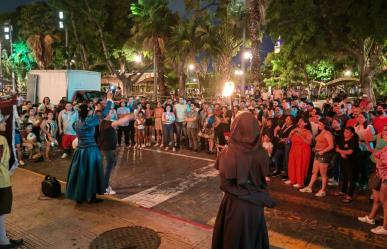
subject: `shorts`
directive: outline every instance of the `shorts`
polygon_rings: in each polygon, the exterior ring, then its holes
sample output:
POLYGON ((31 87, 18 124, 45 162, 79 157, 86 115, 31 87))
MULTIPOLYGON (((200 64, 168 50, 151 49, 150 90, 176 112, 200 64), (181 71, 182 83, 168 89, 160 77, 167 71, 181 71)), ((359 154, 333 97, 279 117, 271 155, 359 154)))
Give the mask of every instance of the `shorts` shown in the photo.
POLYGON ((156 118, 155 121, 155 130, 161 130, 159 131, 163 130, 162 119, 160 118, 156 118))
POLYGON ((315 160, 316 160, 320 163, 328 164, 329 163, 332 161, 332 158, 334 154, 333 152, 328 152, 321 155, 317 153, 315 155, 315 160))
POLYGON ((62 145, 64 149, 68 149, 72 148, 72 144, 73 142, 77 137, 76 135, 70 135, 64 134, 62 137, 62 145))
POLYGON ((12 188, 10 187, 6 187, 4 188, 0 188, 0 215, 3 215, 8 214, 11 212, 13 196, 12 195, 12 188))
POLYGON ((151 117, 150 119, 146 119, 145 122, 145 126, 153 126, 153 120, 151 117))
POLYGON ((20 133, 15 133, 15 145, 20 145, 21 143, 21 137, 20 133))

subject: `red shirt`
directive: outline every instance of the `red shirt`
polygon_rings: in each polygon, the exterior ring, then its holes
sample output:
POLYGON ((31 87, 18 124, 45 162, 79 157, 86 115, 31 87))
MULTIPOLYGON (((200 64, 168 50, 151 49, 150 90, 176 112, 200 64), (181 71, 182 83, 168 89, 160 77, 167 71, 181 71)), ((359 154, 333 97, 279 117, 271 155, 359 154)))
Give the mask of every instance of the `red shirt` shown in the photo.
POLYGON ((379 133, 382 132, 384 125, 386 125, 387 123, 387 115, 383 115, 385 116, 379 116, 374 118, 373 122, 373 126, 376 132, 377 135, 379 133))
POLYGON ((349 119, 346 124, 346 127, 354 127, 358 121, 357 118, 351 118, 353 119, 349 119))

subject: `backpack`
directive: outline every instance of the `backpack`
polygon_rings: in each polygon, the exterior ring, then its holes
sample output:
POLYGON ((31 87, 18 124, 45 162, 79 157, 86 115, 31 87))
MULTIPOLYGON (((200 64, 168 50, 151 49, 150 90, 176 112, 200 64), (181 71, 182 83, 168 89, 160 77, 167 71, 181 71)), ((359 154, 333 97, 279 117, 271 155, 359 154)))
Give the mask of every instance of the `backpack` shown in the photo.
POLYGON ((61 186, 59 182, 56 178, 49 175, 47 175, 41 184, 41 190, 44 195, 51 198, 55 198, 60 196, 61 194, 61 186))

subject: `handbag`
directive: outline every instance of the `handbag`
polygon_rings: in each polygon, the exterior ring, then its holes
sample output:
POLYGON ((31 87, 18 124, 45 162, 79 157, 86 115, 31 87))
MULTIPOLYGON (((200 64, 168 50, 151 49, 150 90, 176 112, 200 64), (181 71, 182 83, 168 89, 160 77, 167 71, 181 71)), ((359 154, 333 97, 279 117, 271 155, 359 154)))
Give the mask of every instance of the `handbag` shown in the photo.
POLYGON ((45 178, 41 184, 41 190, 44 195, 51 198, 55 198, 61 195, 61 187, 60 183, 56 178, 49 175, 46 175, 45 178))

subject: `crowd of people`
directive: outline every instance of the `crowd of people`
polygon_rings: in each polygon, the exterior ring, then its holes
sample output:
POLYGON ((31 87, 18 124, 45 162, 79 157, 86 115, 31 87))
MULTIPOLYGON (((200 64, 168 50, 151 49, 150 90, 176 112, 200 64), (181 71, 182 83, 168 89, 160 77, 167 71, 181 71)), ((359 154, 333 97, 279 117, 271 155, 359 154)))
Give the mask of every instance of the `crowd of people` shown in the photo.
MULTIPOLYGON (((217 155, 228 143, 231 124, 240 112, 249 112, 253 114, 260 130, 260 144, 267 152, 271 161, 270 173, 266 177, 281 177, 285 184, 293 187, 304 193, 313 193, 318 185, 315 197, 325 197, 329 185, 338 190, 331 193, 341 198, 344 203, 352 202, 357 191, 372 190, 374 205, 370 214, 359 218, 360 221, 374 224, 377 211, 382 206, 387 214, 387 175, 386 161, 387 125, 386 102, 373 104, 365 94, 359 99, 336 98, 327 100, 319 106, 302 96, 276 89, 272 92, 268 91, 255 92, 244 97, 207 99, 199 97, 192 99, 172 96, 162 101, 152 102, 143 97, 116 98, 106 111, 106 100, 95 100, 89 103, 68 102, 64 99, 54 105, 47 96, 40 105, 34 106, 28 101, 20 101, 15 140, 20 165, 24 165, 24 160, 51 160, 53 149, 60 147, 63 152, 62 158, 68 157, 72 152, 72 145, 79 135, 75 126, 80 118, 80 107, 85 108, 84 113, 91 112, 104 117, 94 120, 95 131, 91 136, 102 152, 106 165, 104 185, 106 194, 115 194, 108 181, 112 169, 116 163, 115 154, 116 147, 124 147, 135 150, 151 147, 178 153, 182 149, 217 155)), ((373 232, 387 235, 387 215, 383 225, 372 230, 373 232)))

